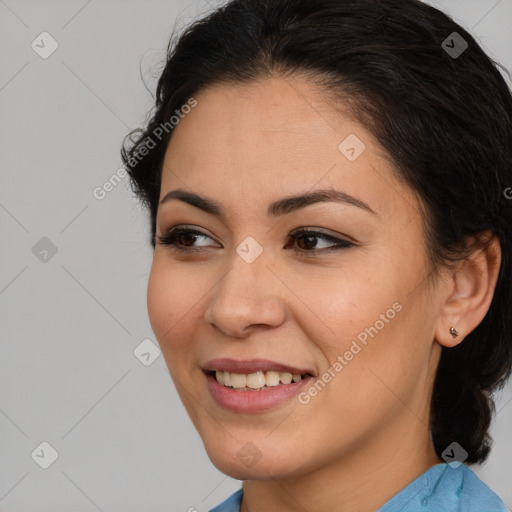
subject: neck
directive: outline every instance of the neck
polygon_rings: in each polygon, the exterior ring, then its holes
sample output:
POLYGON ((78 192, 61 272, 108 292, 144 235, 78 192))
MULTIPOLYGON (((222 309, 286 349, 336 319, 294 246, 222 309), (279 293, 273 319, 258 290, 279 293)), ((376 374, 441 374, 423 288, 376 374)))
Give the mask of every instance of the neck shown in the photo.
POLYGON ((259 510, 289 512, 304 510, 311 512, 323 512, 327 510, 335 510, 339 512, 373 512, 385 504, 395 495, 432 466, 442 462, 435 452, 428 429, 418 418, 413 419, 413 425, 410 416, 403 420, 409 423, 404 430, 404 421, 391 427, 391 431, 381 432, 370 443, 367 439, 358 447, 316 470, 299 476, 264 480, 248 480, 243 483, 244 494, 240 512, 250 512, 259 510))

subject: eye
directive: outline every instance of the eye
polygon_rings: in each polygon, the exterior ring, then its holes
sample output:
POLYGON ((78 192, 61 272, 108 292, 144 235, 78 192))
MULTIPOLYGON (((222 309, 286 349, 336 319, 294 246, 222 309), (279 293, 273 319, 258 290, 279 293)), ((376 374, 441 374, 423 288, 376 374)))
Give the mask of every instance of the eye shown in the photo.
MULTIPOLYGON (((346 240, 335 237, 319 231, 302 228, 288 235, 292 242, 300 247, 291 249, 302 256, 308 257, 343 249, 356 245, 346 240), (319 240, 323 240, 330 243, 330 247, 320 248, 316 247, 319 240)), ((156 236, 162 245, 169 246, 172 250, 184 253, 199 252, 212 246, 208 244, 203 244, 200 246, 194 246, 194 243, 202 239, 208 239, 213 240, 209 236, 197 230, 184 227, 178 227, 170 229, 165 236, 156 236)))
POLYGON ((309 230, 305 228, 301 228, 289 235, 293 242, 297 242, 302 241, 302 243, 298 243, 299 246, 303 246, 298 249, 291 249, 295 252, 302 256, 309 257, 324 253, 328 253, 339 250, 348 248, 355 245, 355 244, 346 240, 338 238, 316 230, 309 230), (330 247, 319 248, 315 247, 318 240, 322 240, 330 242, 330 247))
POLYGON ((157 237, 162 245, 168 246, 175 251, 186 252, 196 252, 202 250, 192 245, 196 242, 198 238, 208 238, 212 240, 209 236, 197 230, 183 227, 177 227, 168 231, 166 235, 162 237, 158 236, 157 237))

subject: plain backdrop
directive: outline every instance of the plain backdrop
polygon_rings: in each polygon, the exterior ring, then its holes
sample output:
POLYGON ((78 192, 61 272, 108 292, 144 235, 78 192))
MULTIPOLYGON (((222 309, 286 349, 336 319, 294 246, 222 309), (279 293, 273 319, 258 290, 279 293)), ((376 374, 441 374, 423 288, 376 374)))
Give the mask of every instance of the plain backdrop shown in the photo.
MULTIPOLYGON (((199 14, 219 4, 212 1, 134 0, 0 0, 0 142, 0 233, 0 512, 121 512, 206 511, 240 487, 240 482, 226 477, 212 466, 173 386, 147 319, 146 286, 153 252, 148 243, 149 221, 124 178, 100 200, 93 193, 121 168, 119 149, 124 134, 143 123, 153 99, 142 83, 141 74, 152 92, 173 26, 184 27, 199 14)), ((473 33, 493 58, 512 69, 512 0, 440 0, 435 3, 473 33)), ((497 399, 498 414, 492 430, 496 445, 487 463, 475 471, 512 507, 512 393, 510 385, 497 399)))

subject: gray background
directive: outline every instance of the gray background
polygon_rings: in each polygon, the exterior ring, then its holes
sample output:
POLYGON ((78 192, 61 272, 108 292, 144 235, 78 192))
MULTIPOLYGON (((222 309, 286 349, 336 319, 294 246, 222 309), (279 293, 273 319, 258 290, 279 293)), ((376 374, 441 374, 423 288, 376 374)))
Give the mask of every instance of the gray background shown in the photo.
MULTIPOLYGON (((153 252, 147 242, 149 230, 146 215, 133 197, 126 177, 100 201, 93 196, 93 188, 101 186, 121 167, 119 148, 123 135, 143 122, 153 99, 142 83, 139 68, 152 91, 172 28, 179 14, 178 26, 182 27, 215 3, 171 0, 131 1, 70 0, 66 1, 0 0, 0 56, 1 162, 0 215, 1 243, 0 282, 0 512, 81 511, 127 512, 207 510, 241 486, 239 482, 226 477, 213 467, 177 396, 162 358, 154 348, 138 360, 133 351, 145 339, 155 340, 147 318, 146 287, 153 252), (30 46, 43 30, 49 32, 59 45, 53 54, 44 60, 30 46), (51 453, 39 444, 46 440, 59 454, 48 470, 40 467, 51 453)), ((433 2, 471 30, 491 55, 511 70, 512 66, 512 0, 449 0, 433 2)), ((498 398, 498 416, 492 430, 496 445, 487 464, 475 470, 511 507, 512 389, 510 385, 498 398)), ((51 47, 46 39, 44 51, 51 47)))

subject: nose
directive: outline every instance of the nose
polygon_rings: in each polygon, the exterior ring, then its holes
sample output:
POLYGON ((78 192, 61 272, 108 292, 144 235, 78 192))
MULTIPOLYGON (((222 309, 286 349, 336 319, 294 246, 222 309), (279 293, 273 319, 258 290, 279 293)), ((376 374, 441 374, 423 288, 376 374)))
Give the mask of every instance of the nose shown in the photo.
POLYGON ((233 258, 233 265, 221 279, 216 286, 212 297, 204 316, 206 322, 227 336, 237 338, 244 338, 257 329, 278 327, 286 320, 286 309, 283 299, 283 294, 286 289, 277 277, 267 266, 268 262, 263 254, 251 263, 247 263, 236 253, 233 258))

